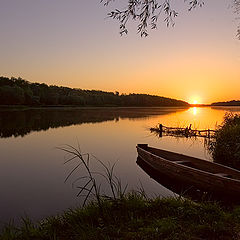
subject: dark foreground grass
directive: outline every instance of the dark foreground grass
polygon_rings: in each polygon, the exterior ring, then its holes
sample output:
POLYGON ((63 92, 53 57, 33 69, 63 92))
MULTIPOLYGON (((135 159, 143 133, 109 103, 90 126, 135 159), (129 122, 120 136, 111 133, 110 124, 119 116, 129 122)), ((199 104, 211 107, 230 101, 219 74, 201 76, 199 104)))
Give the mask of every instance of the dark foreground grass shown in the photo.
POLYGON ((2 240, 31 240, 69 240, 74 239, 79 240, 104 239, 108 240, 121 239, 127 240, 134 239, 185 239, 240 239, 240 208, 231 209, 227 210, 215 203, 206 202, 198 203, 181 198, 153 199, 145 199, 141 194, 132 193, 118 200, 102 200, 101 209, 97 203, 89 203, 86 207, 69 210, 61 215, 46 219, 34 225, 29 219, 24 219, 22 226, 18 228, 10 224, 3 229, 0 238, 2 240))

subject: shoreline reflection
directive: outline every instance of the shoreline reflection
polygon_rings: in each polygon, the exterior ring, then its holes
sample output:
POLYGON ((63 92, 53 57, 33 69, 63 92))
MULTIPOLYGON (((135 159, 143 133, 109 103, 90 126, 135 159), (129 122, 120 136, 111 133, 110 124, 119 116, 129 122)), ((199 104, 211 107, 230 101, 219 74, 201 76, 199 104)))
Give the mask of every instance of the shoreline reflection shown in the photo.
POLYGON ((186 110, 186 108, 115 108, 81 109, 68 108, 62 109, 58 109, 53 108, 49 109, 38 109, 16 110, 10 110, 0 109, 0 138, 19 137, 19 136, 24 137, 32 132, 45 131, 52 128, 56 128, 74 125, 78 125, 86 123, 99 123, 109 121, 113 121, 117 122, 121 119, 137 120, 141 119, 145 119, 152 116, 163 115, 167 115, 171 113, 181 112, 186 110))

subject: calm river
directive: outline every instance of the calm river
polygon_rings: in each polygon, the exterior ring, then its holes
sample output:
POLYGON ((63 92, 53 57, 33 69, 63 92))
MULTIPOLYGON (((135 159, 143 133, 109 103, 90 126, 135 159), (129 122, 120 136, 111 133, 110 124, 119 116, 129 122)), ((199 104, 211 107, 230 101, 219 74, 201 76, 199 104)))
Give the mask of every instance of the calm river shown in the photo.
POLYGON ((57 109, 13 110, 0 110, 0 187, 1 191, 0 204, 0 219, 1 223, 14 219, 18 223, 20 216, 28 215, 34 220, 38 220, 44 217, 57 214, 68 208, 73 207, 81 203, 81 199, 76 197, 78 191, 76 185, 72 188, 72 183, 81 173, 77 172, 64 184, 64 180, 76 163, 64 164, 66 154, 56 148, 65 144, 77 146, 78 142, 83 152, 92 154, 106 163, 113 163, 117 161, 115 169, 116 173, 122 180, 123 184, 128 183, 128 190, 137 189, 142 185, 149 196, 157 195, 168 196, 173 193, 149 177, 136 163, 137 156, 136 149, 136 143, 147 143, 152 146, 208 160, 212 160, 204 148, 203 139, 190 139, 170 137, 158 138, 147 129, 161 123, 167 126, 185 126, 192 124, 194 128, 209 128, 214 129, 216 125, 221 123, 226 112, 240 113, 240 107, 222 108, 213 108, 207 107, 185 109, 173 108, 112 108, 90 109, 57 109))

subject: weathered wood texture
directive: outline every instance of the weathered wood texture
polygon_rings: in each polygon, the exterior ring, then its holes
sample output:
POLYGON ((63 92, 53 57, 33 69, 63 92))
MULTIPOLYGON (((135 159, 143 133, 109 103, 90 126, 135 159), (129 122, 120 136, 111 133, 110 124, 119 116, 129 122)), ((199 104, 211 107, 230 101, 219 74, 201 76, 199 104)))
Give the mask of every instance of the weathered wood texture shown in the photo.
POLYGON ((218 164, 212 162, 191 157, 184 155, 163 150, 149 147, 147 145, 143 145, 139 144, 137 147, 138 155, 141 159, 154 169, 161 173, 165 174, 185 182, 190 183, 199 188, 203 190, 210 191, 220 194, 227 194, 240 198, 240 171, 218 164))
POLYGON ((161 138, 163 135, 164 134, 168 136, 172 136, 187 137, 201 137, 210 138, 214 138, 216 130, 206 129, 204 130, 192 129, 192 125, 189 126, 185 128, 175 127, 168 127, 161 124, 159 124, 159 126, 152 128, 150 128, 150 131, 153 132, 158 133, 161 138))

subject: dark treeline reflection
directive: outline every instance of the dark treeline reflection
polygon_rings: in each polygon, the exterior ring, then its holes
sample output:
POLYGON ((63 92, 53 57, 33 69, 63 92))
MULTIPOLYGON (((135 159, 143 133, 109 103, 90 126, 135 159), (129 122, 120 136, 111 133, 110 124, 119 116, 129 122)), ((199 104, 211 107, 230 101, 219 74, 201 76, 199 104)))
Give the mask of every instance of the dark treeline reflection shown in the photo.
POLYGON ((154 115, 161 115, 168 114, 172 112, 181 111, 185 109, 163 108, 154 108, 150 109, 144 108, 100 108, 90 109, 68 108, 52 108, 48 109, 40 108, 38 109, 16 110, 12 110, 0 109, 0 137, 3 138, 23 136, 33 131, 47 130, 50 128, 55 128, 85 123, 95 123, 107 121, 117 121, 121 118, 123 119, 125 118, 132 119, 145 118, 154 115))

